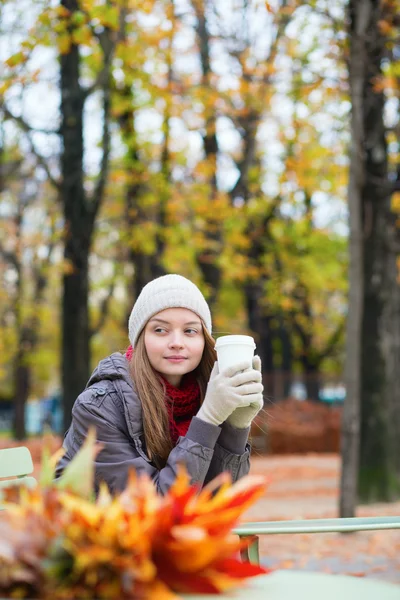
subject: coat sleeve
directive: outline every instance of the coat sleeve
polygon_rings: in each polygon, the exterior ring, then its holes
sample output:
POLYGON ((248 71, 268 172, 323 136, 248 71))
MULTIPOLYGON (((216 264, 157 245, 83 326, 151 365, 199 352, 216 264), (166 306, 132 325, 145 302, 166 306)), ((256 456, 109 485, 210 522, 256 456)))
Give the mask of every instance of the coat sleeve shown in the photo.
POLYGON ((194 417, 185 437, 181 437, 171 452, 164 468, 158 470, 147 456, 142 444, 142 435, 130 436, 122 419, 115 418, 116 411, 113 405, 113 394, 107 393, 99 403, 88 397, 87 391, 76 402, 73 409, 71 427, 64 441, 65 454, 57 466, 56 477, 60 476, 66 465, 78 451, 86 436, 89 427, 95 427, 97 440, 103 447, 95 460, 95 484, 97 490, 101 481, 105 481, 112 493, 120 492, 125 488, 130 470, 134 469, 138 474, 146 473, 153 481, 159 494, 165 494, 176 478, 178 465, 183 464, 187 469, 192 484, 203 485, 213 457, 215 444, 221 432, 219 427, 205 423, 194 417))
POLYGON ((213 455, 204 483, 206 484, 222 472, 228 472, 231 476, 233 483, 249 473, 250 467, 250 457, 251 449, 248 440, 250 428, 242 429, 236 429, 226 422, 221 425, 221 433, 215 447, 213 455))

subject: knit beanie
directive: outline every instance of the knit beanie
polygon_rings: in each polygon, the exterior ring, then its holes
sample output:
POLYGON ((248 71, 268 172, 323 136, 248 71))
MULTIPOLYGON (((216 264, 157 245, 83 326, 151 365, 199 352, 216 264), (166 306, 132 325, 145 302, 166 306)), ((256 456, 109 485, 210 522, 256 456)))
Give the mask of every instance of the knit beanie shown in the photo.
POLYGON ((128 327, 130 344, 134 347, 141 332, 150 318, 163 310, 176 307, 189 309, 198 315, 203 321, 209 333, 211 334, 212 324, 210 311, 207 303, 203 295, 197 286, 189 280, 182 276, 175 274, 169 274, 157 278, 148 283, 142 290, 137 299, 130 314, 128 327))

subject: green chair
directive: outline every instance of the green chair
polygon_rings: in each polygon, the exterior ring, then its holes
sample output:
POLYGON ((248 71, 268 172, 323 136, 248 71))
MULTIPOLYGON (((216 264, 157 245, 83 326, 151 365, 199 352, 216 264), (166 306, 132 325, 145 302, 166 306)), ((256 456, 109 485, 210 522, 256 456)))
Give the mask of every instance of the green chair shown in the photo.
MULTIPOLYGON (((18 485, 24 485, 30 487, 34 487, 37 483, 34 477, 29 476, 33 471, 33 464, 31 455, 29 449, 25 447, 17 447, 0 450, 0 493, 1 495, 1 490, 7 487, 18 485)), ((0 504, 0 510, 2 508, 0 504)))
POLYGON ((242 559, 257 564, 259 563, 259 535, 282 534, 295 534, 337 532, 350 532, 380 530, 400 529, 400 516, 387 516, 382 517, 363 517, 345 518, 315 519, 280 521, 252 522, 246 523, 232 530, 241 538, 249 538, 250 543, 248 547, 241 552, 242 559))

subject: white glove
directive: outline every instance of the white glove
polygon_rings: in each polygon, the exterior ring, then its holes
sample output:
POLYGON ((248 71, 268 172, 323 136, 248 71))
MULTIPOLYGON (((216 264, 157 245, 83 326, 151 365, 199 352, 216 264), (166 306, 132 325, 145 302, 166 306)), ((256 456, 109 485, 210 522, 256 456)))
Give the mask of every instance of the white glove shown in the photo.
MULTIPOLYGON (((244 429, 249 427, 254 418, 263 407, 263 387, 261 384, 261 390, 255 399, 251 402, 249 406, 236 408, 227 419, 227 422, 234 427, 238 429, 244 429)), ((261 361, 260 357, 256 355, 253 359, 252 364, 253 370, 260 373, 260 382, 261 380, 261 361)), ((253 372, 250 369, 249 372, 253 372)))
POLYGON ((215 425, 219 425, 227 420, 227 419, 236 409, 246 407, 254 403, 259 403, 263 388, 261 381, 261 371, 248 368, 248 363, 240 363, 231 367, 220 373, 216 362, 212 371, 203 403, 198 412, 197 417, 207 422, 215 425))

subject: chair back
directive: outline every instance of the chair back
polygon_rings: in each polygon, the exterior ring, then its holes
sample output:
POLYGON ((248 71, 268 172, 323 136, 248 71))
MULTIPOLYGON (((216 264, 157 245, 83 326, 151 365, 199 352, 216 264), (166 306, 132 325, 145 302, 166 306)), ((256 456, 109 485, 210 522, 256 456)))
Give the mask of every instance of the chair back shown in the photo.
POLYGON ((33 464, 31 455, 29 449, 25 447, 18 447, 14 448, 9 448, 0 450, 0 490, 15 485, 25 485, 29 487, 34 487, 37 483, 34 477, 29 476, 33 471, 33 464))

